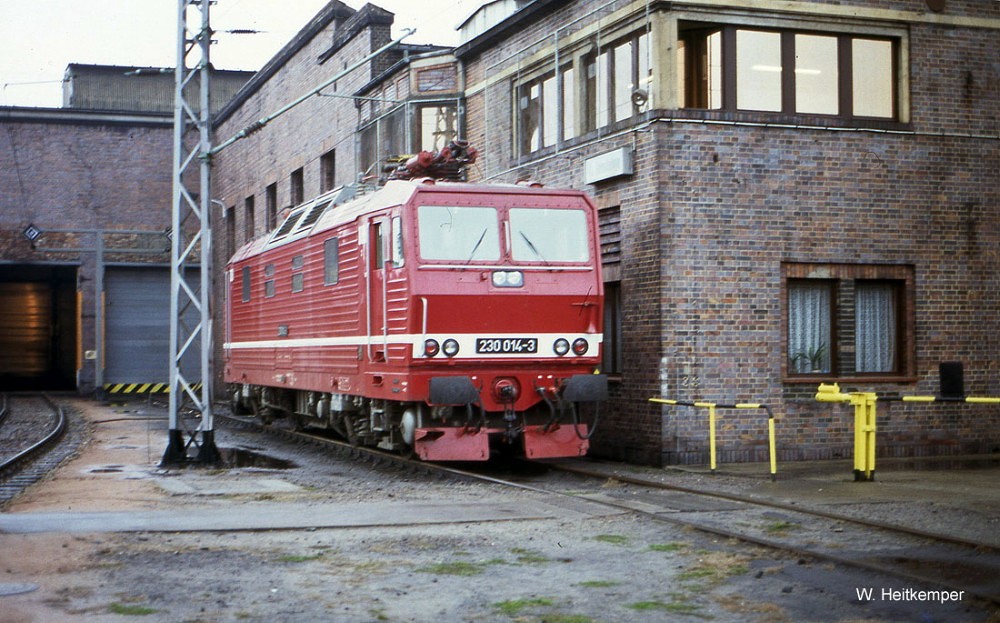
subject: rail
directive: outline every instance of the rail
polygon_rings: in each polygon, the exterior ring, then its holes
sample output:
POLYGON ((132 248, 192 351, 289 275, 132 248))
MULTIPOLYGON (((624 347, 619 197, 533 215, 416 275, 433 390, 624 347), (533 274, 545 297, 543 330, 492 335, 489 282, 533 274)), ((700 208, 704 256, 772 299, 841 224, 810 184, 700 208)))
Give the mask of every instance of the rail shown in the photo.
MULTIPOLYGON (((57 416, 57 421, 55 427, 39 441, 10 458, 0 463, 0 481, 5 480, 19 469, 20 465, 34 458, 42 453, 52 444, 59 440, 66 431, 66 418, 63 409, 46 396, 41 397, 53 410, 57 416)), ((6 395, 3 400, 2 410, 5 417, 8 409, 6 395)))

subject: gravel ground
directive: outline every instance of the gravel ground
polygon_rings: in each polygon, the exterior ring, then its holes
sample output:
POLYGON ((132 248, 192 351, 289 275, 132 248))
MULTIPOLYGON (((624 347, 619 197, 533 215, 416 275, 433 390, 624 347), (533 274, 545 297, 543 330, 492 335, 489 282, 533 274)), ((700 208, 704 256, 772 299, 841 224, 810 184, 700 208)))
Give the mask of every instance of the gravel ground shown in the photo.
MULTIPOLYGON (((554 518, 519 521, 252 532, 88 534, 0 534, 0 586, 37 585, 37 591, 0 597, 1 623, 148 620, 185 623, 238 621, 429 622, 478 622, 553 623, 698 621, 794 622, 957 621, 1000 623, 1000 615, 984 604, 884 597, 882 590, 916 588, 866 574, 796 559, 627 514, 570 507, 554 518), (858 594, 873 588, 870 599, 858 594)), ((32 512, 209 508, 231 513, 252 504, 381 502, 404 513, 407 502, 460 503, 483 500, 530 504, 543 501, 536 493, 394 471, 318 454, 314 447, 275 441, 255 433, 218 430, 219 445, 263 452, 296 465, 292 469, 163 470, 154 465, 165 446, 165 421, 143 419, 163 412, 143 405, 111 409, 78 402, 78 409, 94 424, 95 438, 60 473, 16 500, 8 512, 32 512), (215 496, 169 495, 158 484, 170 479, 190 484, 251 482, 261 478, 278 479, 301 487, 295 492, 215 496)))

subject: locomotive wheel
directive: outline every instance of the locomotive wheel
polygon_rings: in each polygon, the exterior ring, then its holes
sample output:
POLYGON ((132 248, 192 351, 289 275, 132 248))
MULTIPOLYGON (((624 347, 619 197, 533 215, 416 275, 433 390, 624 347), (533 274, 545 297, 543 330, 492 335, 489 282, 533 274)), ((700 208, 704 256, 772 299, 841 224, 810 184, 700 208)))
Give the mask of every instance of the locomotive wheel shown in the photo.
POLYGON ((415 431, 420 425, 420 415, 418 410, 414 408, 408 408, 403 413, 399 425, 399 430, 400 436, 403 442, 401 446, 400 454, 407 459, 412 459, 417 458, 417 454, 415 446, 415 431))
POLYGON ((403 413, 399 424, 400 434, 406 446, 412 448, 415 440, 415 431, 420 425, 420 419, 419 414, 415 408, 408 408, 403 413))

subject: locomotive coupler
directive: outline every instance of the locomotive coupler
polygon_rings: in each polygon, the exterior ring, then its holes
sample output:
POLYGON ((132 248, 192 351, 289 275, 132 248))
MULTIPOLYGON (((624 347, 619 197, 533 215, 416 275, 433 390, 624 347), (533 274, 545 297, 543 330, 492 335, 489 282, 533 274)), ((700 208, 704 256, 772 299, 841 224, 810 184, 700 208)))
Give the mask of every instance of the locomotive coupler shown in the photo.
POLYGON ((505 424, 505 440, 509 443, 513 443, 521 432, 521 428, 517 424, 517 414, 514 407, 517 396, 517 392, 514 386, 504 386, 499 389, 499 393, 503 406, 503 416, 505 424))

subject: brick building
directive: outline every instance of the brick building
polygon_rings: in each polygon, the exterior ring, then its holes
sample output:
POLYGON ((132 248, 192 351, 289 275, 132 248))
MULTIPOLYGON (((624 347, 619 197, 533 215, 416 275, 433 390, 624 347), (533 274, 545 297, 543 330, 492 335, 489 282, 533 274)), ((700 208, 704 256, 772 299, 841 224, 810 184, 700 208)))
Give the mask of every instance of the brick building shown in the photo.
MULTIPOLYGON (((67 70, 63 109, 0 107, 0 386, 4 391, 31 388, 78 390, 85 394, 109 384, 166 385, 167 381, 169 309, 169 241, 164 232, 171 226, 173 72, 142 67, 151 76, 137 75, 135 67, 72 65, 67 70), (39 237, 31 243, 26 237, 30 226, 39 237)), ((215 72, 220 93, 246 81, 248 72, 215 72)))
MULTIPOLYGON (((170 226, 172 117, 157 113, 115 113, 67 109, 0 108, 0 301, 2 333, 0 348, 0 382, 6 390, 30 388, 93 390, 99 379, 96 363, 119 365, 103 355, 94 319, 107 308, 94 293, 98 280, 98 245, 107 248, 101 263, 106 270, 123 277, 141 263, 169 263, 169 253, 152 253, 169 247, 163 232, 170 226), (30 225, 45 233, 33 245, 21 234, 30 225), (140 255, 116 253, 112 249, 144 250, 140 255), (122 230, 151 232, 147 235, 113 233, 122 230)), ((115 299, 107 304, 126 306, 127 302, 115 299)), ((116 278, 102 270, 101 277, 116 278)), ((122 335, 113 330, 108 335, 122 335)))
MULTIPOLYGON (((597 454, 651 464, 704 461, 708 435, 704 412, 651 405, 647 398, 765 402, 777 413, 779 452, 787 460, 849 455, 852 429, 850 408, 813 402, 817 384, 838 381, 844 389, 907 394, 936 394, 940 361, 963 361, 967 395, 999 395, 997 323, 1000 241, 1000 65, 1000 4, 961 0, 925 4, 899 0, 777 3, 760 0, 612 1, 499 0, 487 3, 463 25, 458 48, 404 45, 343 72, 389 41, 393 15, 371 4, 357 11, 333 0, 221 109, 216 119, 216 141, 223 141, 337 75, 337 82, 214 157, 214 196, 223 205, 215 215, 217 267, 243 242, 271 230, 282 210, 341 184, 378 177, 380 162, 390 154, 437 147, 453 135, 468 137, 482 154, 473 174, 477 180, 510 182, 529 177, 552 186, 584 188, 599 201, 607 291, 605 370, 614 377, 613 394, 592 447, 597 454)), ((94 303, 92 255, 70 249, 92 243, 64 233, 33 249, 22 236, 23 227, 164 230, 169 220, 170 126, 164 114, 4 109, 0 113, 0 239, 3 283, 41 283, 57 339, 32 348, 50 353, 35 377, 85 389, 93 378, 94 303)), ((939 404, 880 407, 880 452, 901 455, 993 450, 1000 446, 1000 415, 995 407, 939 404)), ((766 438, 762 414, 723 412, 719 442, 723 460, 761 458, 766 438)), ((121 272, 166 261, 152 255, 121 255, 112 261, 121 272)), ((33 295, 4 293, 5 310, 33 295)))
MULTIPOLYGON (((779 457, 787 460, 850 455, 852 427, 850 408, 813 402, 818 383, 838 381, 844 389, 909 394, 936 394, 940 361, 962 361, 968 395, 1000 395, 997 354, 998 257, 1000 250, 997 66, 993 61, 1000 46, 1000 6, 953 0, 942 10, 900 1, 831 3, 709 2, 499 0, 487 3, 462 26, 462 43, 454 50, 402 48, 344 77, 323 97, 314 98, 217 159, 217 193, 226 204, 228 249, 272 227, 275 211, 336 185, 376 175, 379 158, 427 147, 457 131, 480 149, 475 179, 508 182, 531 178, 554 186, 584 188, 600 202, 607 295, 605 368, 614 378, 612 399, 592 448, 598 454, 650 464, 705 461, 708 435, 705 412, 651 405, 648 397, 768 403, 778 416, 779 457)), ((334 1, 228 107, 217 130, 223 139, 388 41, 392 15, 370 5, 355 13, 334 1)), ((1000 416, 994 407, 937 404, 881 408, 879 452, 901 455, 995 450, 1000 444, 1000 416)), ((719 438, 722 460, 763 458, 767 424, 761 412, 725 412, 719 438)))
MULTIPOLYGON (((600 454, 647 463, 705 461, 708 435, 706 412, 650 405, 646 398, 767 403, 778 413, 778 445, 783 459, 849 456, 852 425, 850 409, 816 404, 811 398, 820 382, 839 382, 844 389, 909 394, 936 394, 939 361, 962 361, 968 395, 1000 395, 997 322, 1000 237, 1000 64, 1000 4, 953 1, 937 13, 915 2, 634 2, 509 2, 506 18, 466 22, 465 41, 454 51, 465 67, 467 137, 483 150, 482 179, 510 181, 523 177, 590 190, 602 207, 610 310, 606 370, 620 379, 593 449, 600 454)), ((880 452, 901 455, 995 450, 1000 444, 998 409, 936 403, 922 407, 880 407, 880 452)), ((752 410, 723 413, 719 443, 722 459, 763 457, 767 422, 752 410)))

